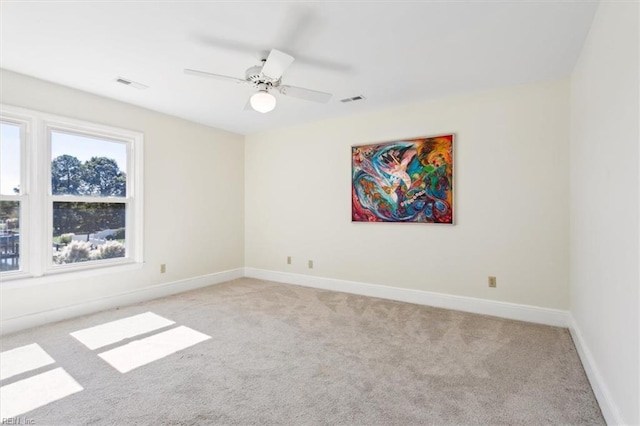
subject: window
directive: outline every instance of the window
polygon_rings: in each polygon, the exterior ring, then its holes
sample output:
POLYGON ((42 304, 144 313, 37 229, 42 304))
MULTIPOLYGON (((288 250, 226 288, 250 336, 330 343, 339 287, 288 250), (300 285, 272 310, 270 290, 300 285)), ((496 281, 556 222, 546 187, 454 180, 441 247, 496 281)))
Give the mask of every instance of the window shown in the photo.
POLYGON ((12 107, 3 106, 1 115, 2 133, 0 172, 1 176, 0 211, 0 270, 3 280, 14 277, 36 277, 48 274, 142 262, 142 135, 136 132, 68 119, 12 107))
POLYGON ((0 125, 0 272, 13 271, 20 271, 25 267, 23 259, 22 263, 20 253, 24 248, 24 229, 24 218, 27 214, 24 180, 24 168, 23 164, 26 129, 26 122, 18 120, 1 120, 0 125))
POLYGON ((127 201, 126 194, 127 176, 126 172, 127 158, 127 147, 125 143, 104 138, 95 138, 76 133, 67 133, 57 130, 51 130, 49 134, 51 151, 51 161, 50 174, 51 178, 52 232, 52 261, 56 265, 126 257, 126 221, 127 201))

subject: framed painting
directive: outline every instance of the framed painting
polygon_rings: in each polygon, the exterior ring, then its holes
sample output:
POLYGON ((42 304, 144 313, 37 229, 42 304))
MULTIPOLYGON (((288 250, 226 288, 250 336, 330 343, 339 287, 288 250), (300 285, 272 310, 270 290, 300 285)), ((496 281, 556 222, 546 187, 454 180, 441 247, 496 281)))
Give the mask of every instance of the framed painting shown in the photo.
POLYGON ((419 138, 356 146, 352 146, 352 222, 403 222, 453 224, 454 211, 453 160, 453 148, 454 134, 419 138))

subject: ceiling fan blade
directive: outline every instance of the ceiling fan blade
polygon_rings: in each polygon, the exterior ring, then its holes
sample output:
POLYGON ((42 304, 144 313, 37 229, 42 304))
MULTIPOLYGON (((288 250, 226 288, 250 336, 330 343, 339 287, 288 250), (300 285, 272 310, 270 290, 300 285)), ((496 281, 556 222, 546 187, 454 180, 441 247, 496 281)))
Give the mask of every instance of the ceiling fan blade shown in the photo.
POLYGON ((208 78, 225 81, 232 82, 239 84, 252 84, 245 80, 236 78, 207 72, 188 69, 184 69, 185 74, 191 75, 208 78))
POLYGON ((276 49, 272 49, 262 69, 262 74, 274 80, 278 80, 282 75, 286 69, 290 66, 294 59, 293 57, 287 54, 276 49))
POLYGON ((285 85, 281 85, 278 89, 281 94, 305 100, 317 102, 322 103, 326 103, 332 98, 332 94, 299 87, 285 85))
MULTIPOLYGON (((246 53, 255 53, 261 51, 269 52, 263 45, 252 45, 226 39, 227 38, 219 37, 196 35, 194 39, 201 43, 214 48, 246 53)), ((293 54, 297 63, 318 68, 323 68, 332 71, 343 73, 351 72, 354 68, 350 65, 321 58, 315 58, 304 55, 295 50, 294 45, 286 49, 293 54)), ((281 46, 287 45, 288 46, 292 44, 291 40, 296 40, 296 46, 301 37, 298 33, 302 27, 296 26, 286 38, 282 38, 283 42, 281 46), (298 34, 292 38, 291 34, 298 34)), ((302 17, 304 26, 309 24, 307 17, 302 17)), ((263 56, 256 59, 264 59, 264 54, 263 56)))

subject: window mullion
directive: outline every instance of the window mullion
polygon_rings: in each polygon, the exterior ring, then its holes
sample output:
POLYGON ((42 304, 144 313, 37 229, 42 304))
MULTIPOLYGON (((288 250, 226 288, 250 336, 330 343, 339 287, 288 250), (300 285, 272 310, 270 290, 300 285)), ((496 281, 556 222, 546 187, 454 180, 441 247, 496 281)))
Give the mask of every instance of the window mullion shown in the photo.
POLYGON ((46 147, 43 125, 42 120, 36 120, 30 134, 28 141, 29 170, 27 191, 29 191, 31 203, 30 214, 30 248, 29 255, 32 275, 37 276, 42 276, 45 271, 46 246, 47 228, 46 221, 47 191, 46 178, 48 172, 46 158, 48 151, 46 147))

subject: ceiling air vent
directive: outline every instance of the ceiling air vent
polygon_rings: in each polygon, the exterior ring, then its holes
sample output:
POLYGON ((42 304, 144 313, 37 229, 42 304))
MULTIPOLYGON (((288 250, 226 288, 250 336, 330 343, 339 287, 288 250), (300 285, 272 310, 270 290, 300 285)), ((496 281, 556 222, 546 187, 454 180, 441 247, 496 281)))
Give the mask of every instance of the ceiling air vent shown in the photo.
POLYGON ((133 87, 137 89, 142 90, 147 89, 149 86, 121 77, 117 77, 115 81, 121 84, 133 87))
POLYGON ((346 103, 357 101, 364 100, 367 99, 362 95, 352 97, 343 99, 339 102, 346 103))

